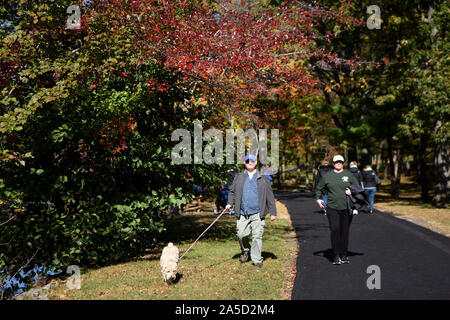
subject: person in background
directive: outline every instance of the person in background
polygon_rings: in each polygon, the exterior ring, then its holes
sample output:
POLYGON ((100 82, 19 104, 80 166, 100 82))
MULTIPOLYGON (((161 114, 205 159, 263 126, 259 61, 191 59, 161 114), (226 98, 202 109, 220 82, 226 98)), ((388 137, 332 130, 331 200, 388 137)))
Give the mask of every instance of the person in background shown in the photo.
POLYGON ((271 183, 273 180, 273 179, 271 175, 270 176, 269 164, 265 164, 264 167, 263 172, 265 176, 267 176, 271 183))
POLYGON ((233 182, 234 178, 238 173, 237 171, 236 171, 232 168, 227 170, 227 184, 228 188, 231 188, 231 186, 233 182))
POLYGON ((374 213, 374 200, 376 192, 376 188, 380 183, 380 181, 374 170, 372 169, 370 164, 367 164, 363 170, 362 175, 362 177, 364 189, 369 198, 370 204, 370 209, 369 213, 371 214, 374 213))
POLYGON ((227 170, 227 183, 221 185, 221 188, 217 195, 215 205, 216 203, 216 209, 214 209, 214 214, 218 215, 223 207, 224 209, 226 205, 228 200, 228 195, 230 188, 237 173, 233 168, 227 170))
POLYGON ((215 205, 216 203, 216 209, 214 210, 214 214, 218 215, 220 213, 221 209, 226 207, 228 199, 229 188, 227 184, 222 184, 221 189, 218 194, 216 200, 215 205))
POLYGON ((349 186, 358 183, 353 174, 347 170, 344 170, 344 158, 340 155, 333 157, 333 165, 334 169, 323 176, 320 180, 316 190, 316 201, 321 208, 325 207, 324 202, 321 198, 324 192, 328 192, 328 207, 327 214, 331 236, 331 244, 334 255, 333 264, 338 265, 345 263, 349 263, 348 254, 349 230, 353 215, 349 215, 347 203, 347 195, 352 195, 349 186))
POLYGON ((358 168, 358 163, 355 161, 351 161, 349 167, 349 171, 354 175, 357 180, 359 185, 364 188, 362 180, 362 175, 359 169, 358 168))
MULTIPOLYGON (((314 188, 315 190, 320 181, 323 176, 327 173, 333 170, 333 167, 328 164, 330 163, 326 160, 322 160, 320 165, 318 169, 318 172, 315 179, 314 184, 314 188)), ((324 202, 323 214, 325 214, 326 216, 327 208, 327 198, 328 194, 325 190, 322 195, 322 199, 324 202)))

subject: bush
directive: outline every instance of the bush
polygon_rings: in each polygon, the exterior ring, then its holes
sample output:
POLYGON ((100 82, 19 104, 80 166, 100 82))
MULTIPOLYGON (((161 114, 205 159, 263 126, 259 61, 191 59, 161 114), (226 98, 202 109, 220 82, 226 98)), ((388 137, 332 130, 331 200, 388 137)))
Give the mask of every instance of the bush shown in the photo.
POLYGON ((117 262, 135 255, 157 242, 159 234, 164 231, 164 213, 171 207, 180 207, 190 199, 193 184, 202 186, 213 185, 217 168, 213 166, 171 166, 171 132, 177 128, 193 128, 192 122, 197 110, 186 111, 178 106, 189 95, 177 86, 175 77, 153 66, 138 76, 132 75, 126 78, 106 79, 93 90, 81 88, 59 103, 50 103, 37 110, 24 128, 2 141, 5 148, 30 153, 26 159, 9 159, 0 163, 0 176, 5 178, 0 183, 2 223, 10 217, 15 218, 3 225, 0 235, 0 243, 9 243, 0 254, 1 267, 12 267, 9 274, 26 264, 27 260, 35 254, 34 263, 64 270, 69 265, 97 266, 117 262), (158 83, 164 82, 166 90, 149 91, 144 79, 157 79, 158 83))

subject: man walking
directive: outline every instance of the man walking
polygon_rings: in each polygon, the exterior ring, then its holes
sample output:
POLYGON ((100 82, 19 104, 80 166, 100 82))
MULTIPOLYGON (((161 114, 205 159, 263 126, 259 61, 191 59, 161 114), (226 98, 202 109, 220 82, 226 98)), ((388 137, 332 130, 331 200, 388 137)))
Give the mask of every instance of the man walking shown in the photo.
POLYGON ((328 192, 328 208, 327 213, 331 234, 331 242, 334 255, 333 264, 338 265, 349 262, 347 255, 349 232, 352 217, 348 212, 346 195, 351 195, 351 191, 348 187, 353 184, 358 184, 357 180, 353 174, 347 170, 343 170, 344 162, 344 158, 340 155, 333 157, 333 165, 334 169, 325 175, 319 182, 316 189, 316 197, 318 205, 322 208, 326 207, 321 197, 324 192, 328 192))
POLYGON ((248 261, 250 257, 254 265, 261 268, 262 267, 263 259, 261 254, 262 250, 262 239, 264 231, 266 213, 270 213, 270 218, 272 222, 276 217, 276 209, 275 200, 269 179, 264 175, 257 172, 256 168, 257 160, 255 155, 250 154, 245 157, 245 165, 246 169, 242 172, 236 175, 230 189, 226 209, 230 209, 234 205, 237 221, 237 236, 242 253, 239 260, 243 263, 248 261), (250 232, 252 235, 252 243, 250 248, 249 239, 250 232))

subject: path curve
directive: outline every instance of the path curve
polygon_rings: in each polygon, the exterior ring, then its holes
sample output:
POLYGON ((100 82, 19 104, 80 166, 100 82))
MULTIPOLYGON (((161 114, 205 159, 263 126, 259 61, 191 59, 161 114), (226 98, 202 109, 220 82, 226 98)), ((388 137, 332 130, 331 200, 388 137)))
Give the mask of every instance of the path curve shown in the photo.
POLYGON ((287 207, 300 247, 297 263, 297 272, 292 293, 292 300, 366 299, 404 299, 408 300, 423 299, 450 300, 450 239, 420 226, 379 211, 372 215, 360 214, 354 217, 350 230, 349 252, 350 264, 335 266, 331 264, 332 254, 327 216, 322 215, 316 204, 312 193, 275 191, 275 197, 287 207), (380 275, 378 284, 374 271, 378 266, 380 275), (380 288, 369 289, 367 283, 374 285, 380 284, 380 288))

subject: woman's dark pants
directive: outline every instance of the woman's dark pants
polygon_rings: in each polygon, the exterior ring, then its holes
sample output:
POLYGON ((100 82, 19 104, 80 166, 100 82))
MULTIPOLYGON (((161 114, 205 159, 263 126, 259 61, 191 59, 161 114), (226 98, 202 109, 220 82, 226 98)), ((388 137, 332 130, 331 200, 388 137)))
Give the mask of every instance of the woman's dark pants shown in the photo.
POLYGON ((332 208, 328 208, 327 213, 331 234, 331 239, 332 249, 335 256, 340 256, 342 257, 347 256, 348 245, 349 241, 349 233, 350 225, 352 220, 352 216, 348 214, 348 210, 337 210, 332 208))

